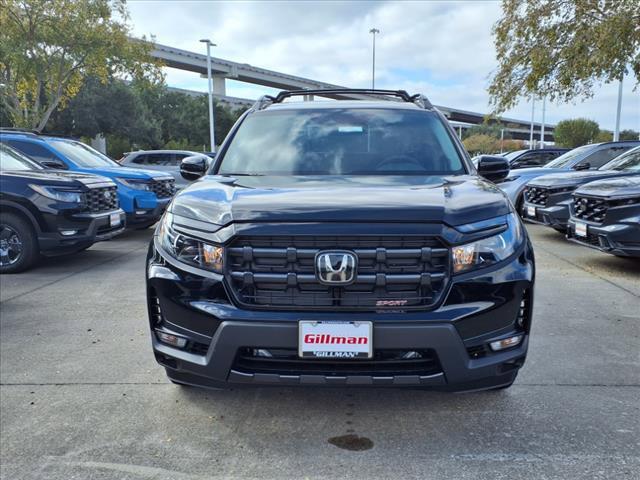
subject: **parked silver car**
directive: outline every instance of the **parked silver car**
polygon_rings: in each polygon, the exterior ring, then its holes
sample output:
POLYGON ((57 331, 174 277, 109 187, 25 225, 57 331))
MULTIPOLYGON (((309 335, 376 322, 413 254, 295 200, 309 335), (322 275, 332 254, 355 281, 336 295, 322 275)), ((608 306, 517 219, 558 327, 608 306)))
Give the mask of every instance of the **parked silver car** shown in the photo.
POLYGON ((201 157, 205 159, 208 164, 212 161, 211 157, 204 153, 185 150, 140 150, 133 152, 127 152, 119 162, 124 166, 149 170, 155 170, 165 172, 170 174, 176 179, 176 188, 181 189, 191 183, 180 175, 180 165, 183 159, 189 157, 201 157))
POLYGON ((512 170, 506 178, 496 186, 502 189, 520 213, 523 206, 523 192, 526 185, 529 181, 541 176, 556 173, 562 173, 574 170, 595 170, 630 149, 640 145, 640 141, 619 141, 585 145, 569 151, 542 167, 534 168, 524 168, 512 170))

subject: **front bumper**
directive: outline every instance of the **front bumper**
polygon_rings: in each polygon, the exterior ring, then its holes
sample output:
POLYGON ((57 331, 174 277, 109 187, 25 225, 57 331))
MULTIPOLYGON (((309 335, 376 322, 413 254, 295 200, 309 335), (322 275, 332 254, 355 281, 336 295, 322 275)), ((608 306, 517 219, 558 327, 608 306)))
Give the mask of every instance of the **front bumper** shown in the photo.
POLYGON ((582 222, 577 219, 571 218, 568 223, 567 234, 567 239, 573 242, 581 245, 599 250, 603 252, 621 256, 640 257, 640 224, 637 217, 626 220, 620 219, 615 223, 604 225, 600 225, 587 222, 582 222), (586 224, 587 236, 576 235, 576 223, 581 223, 586 224))
POLYGON ((570 208, 568 202, 563 202, 550 206, 541 206, 529 203, 525 201, 523 205, 522 214, 522 219, 527 222, 549 226, 557 230, 565 231, 570 217, 570 208))
POLYGON ((446 297, 438 309, 427 311, 341 312, 243 310, 232 304, 222 277, 214 275, 203 276, 184 270, 161 255, 151 243, 147 266, 147 287, 152 344, 157 361, 166 368, 168 376, 176 382, 209 387, 222 387, 230 384, 303 385, 416 386, 457 391, 483 389, 510 384, 525 360, 532 313, 534 272, 533 254, 528 244, 507 263, 454 277, 447 289, 446 297), (267 373, 238 368, 237 358, 241 349, 297 349, 299 320, 338 321, 373 321, 374 350, 400 349, 405 350, 428 349, 435 353, 441 369, 420 374, 405 375, 401 370, 394 374, 377 375, 375 371, 356 374, 315 374, 311 372, 291 373, 287 371, 267 373), (499 352, 493 352, 487 346, 491 340, 522 334, 523 340, 518 346, 499 352), (185 348, 177 348, 161 342, 154 333, 157 329, 180 336, 189 340, 185 348))
POLYGON ((107 212, 93 213, 79 213, 65 216, 59 215, 46 219, 50 226, 49 230, 39 233, 38 240, 41 253, 47 256, 51 256, 70 253, 86 248, 97 242, 110 239, 124 232, 126 224, 125 214, 121 208, 107 212), (112 215, 117 215, 120 223, 112 225, 112 215), (64 236, 62 232, 73 232, 77 233, 64 236))
POLYGON ((135 227, 139 228, 145 226, 150 226, 158 221, 166 209, 172 198, 166 198, 164 199, 158 199, 157 204, 154 208, 136 208, 132 211, 126 214, 127 222, 127 227, 135 227))

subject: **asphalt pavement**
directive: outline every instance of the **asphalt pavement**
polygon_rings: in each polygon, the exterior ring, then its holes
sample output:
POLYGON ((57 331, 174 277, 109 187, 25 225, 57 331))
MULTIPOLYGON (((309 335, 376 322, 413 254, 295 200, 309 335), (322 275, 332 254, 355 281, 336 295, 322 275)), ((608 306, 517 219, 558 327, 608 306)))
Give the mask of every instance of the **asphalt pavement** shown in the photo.
POLYGON ((505 391, 465 394, 445 394, 418 390, 257 388, 210 391, 172 385, 153 359, 148 336, 144 291, 144 259, 151 230, 132 232, 71 257, 49 259, 29 273, 0 277, 0 478, 8 480, 143 479, 197 480, 227 478, 255 479, 396 478, 447 479, 638 479, 640 470, 640 262, 621 259, 567 243, 559 234, 536 225, 528 227, 534 241, 538 269, 533 330, 527 362, 513 387, 505 391))

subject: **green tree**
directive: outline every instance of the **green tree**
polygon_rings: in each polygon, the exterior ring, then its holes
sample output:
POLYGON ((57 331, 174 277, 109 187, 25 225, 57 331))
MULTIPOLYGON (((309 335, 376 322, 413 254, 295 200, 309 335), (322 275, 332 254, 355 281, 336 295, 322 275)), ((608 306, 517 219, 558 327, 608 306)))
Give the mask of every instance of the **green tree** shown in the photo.
POLYGON ((105 82, 111 77, 147 78, 153 80, 161 79, 160 68, 149 55, 151 44, 143 40, 132 40, 125 0, 0 0, 0 101, 14 125, 43 130, 53 112, 60 106, 65 106, 80 90, 86 78, 95 77, 105 82))
POLYGON ((514 106, 521 95, 547 96, 548 100, 565 102, 580 97, 591 97, 596 82, 609 82, 620 79, 629 66, 634 73, 637 85, 640 80, 640 10, 638 0, 599 1, 593 0, 502 0, 502 16, 493 29, 496 54, 499 65, 489 88, 492 104, 498 113, 514 106))
POLYGON ((639 140, 640 138, 640 133, 636 131, 629 129, 628 129, 620 131, 619 139, 622 140, 639 140))
POLYGON ((598 134, 600 130, 597 122, 590 120, 581 118, 559 121, 554 130, 554 137, 556 145, 567 148, 573 148, 596 141, 598 134))
POLYGON ((500 141, 494 137, 482 134, 477 134, 468 137, 462 141, 467 151, 471 154, 485 154, 494 153, 500 150, 500 141))

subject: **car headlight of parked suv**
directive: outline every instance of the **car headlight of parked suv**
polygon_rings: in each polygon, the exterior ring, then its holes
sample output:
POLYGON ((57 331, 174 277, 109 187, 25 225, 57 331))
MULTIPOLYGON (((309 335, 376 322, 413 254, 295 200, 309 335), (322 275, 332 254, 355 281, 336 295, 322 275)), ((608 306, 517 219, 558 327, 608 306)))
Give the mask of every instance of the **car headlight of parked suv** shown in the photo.
POLYGON ((151 186, 147 180, 130 179, 120 178, 116 178, 117 181, 123 185, 129 188, 140 190, 151 191, 151 186))
POLYGON ((29 187, 41 195, 48 198, 67 203, 82 203, 83 199, 82 192, 61 188, 30 184, 29 187))
POLYGON ((212 271, 218 273, 222 273, 223 269, 223 263, 224 251, 223 247, 211 244, 184 234, 175 230, 173 226, 173 215, 168 212, 164 215, 158 233, 158 238, 161 249, 175 259, 188 265, 212 271))
POLYGON ((522 229, 522 225, 514 212, 506 216, 507 228, 499 234, 470 243, 453 247, 452 250, 452 257, 454 273, 463 273, 474 269, 486 267, 506 259, 512 255, 519 247, 522 243, 524 235, 522 229))

